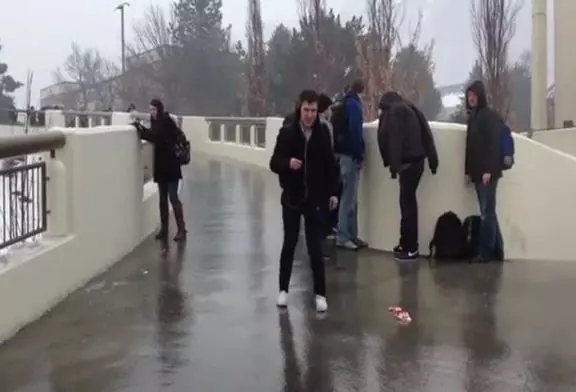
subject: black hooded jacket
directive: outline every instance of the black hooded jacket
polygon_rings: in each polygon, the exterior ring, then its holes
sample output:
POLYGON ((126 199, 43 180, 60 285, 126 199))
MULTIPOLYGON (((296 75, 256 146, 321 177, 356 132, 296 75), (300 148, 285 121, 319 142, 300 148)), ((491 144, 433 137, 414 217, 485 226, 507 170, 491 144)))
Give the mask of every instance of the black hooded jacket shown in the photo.
POLYGON ((501 178, 502 172, 501 134, 503 123, 499 115, 487 106, 486 90, 482 82, 476 81, 466 89, 466 97, 471 90, 476 94, 478 103, 475 108, 470 107, 466 98, 466 109, 469 114, 467 126, 465 162, 465 174, 469 176, 474 183, 478 183, 482 181, 482 175, 486 173, 491 174, 492 178, 501 178))
POLYGON ((313 125, 310 137, 307 141, 300 124, 299 108, 294 115, 294 120, 283 125, 278 134, 275 147, 270 162, 270 168, 274 173, 278 174, 280 185, 282 189, 282 204, 289 207, 299 208, 306 203, 311 206, 318 207, 328 203, 329 197, 338 195, 339 181, 339 173, 333 150, 330 132, 328 128, 317 119, 313 125), (293 171, 289 166, 290 158, 300 159, 303 163, 301 168, 293 171))
POLYGON ((432 132, 424 115, 416 106, 405 100, 397 92, 388 92, 381 98, 379 107, 381 111, 378 128, 378 143, 384 166, 389 167, 393 179, 399 173, 402 165, 419 161, 427 158, 431 172, 435 175, 438 165, 438 157, 432 132))
POLYGON ((164 112, 163 110, 159 110, 157 117, 151 120, 151 125, 149 130, 140 124, 136 124, 141 139, 145 140, 153 144, 154 150, 153 176, 156 183, 165 183, 174 182, 182 179, 181 165, 175 153, 175 146, 182 131, 178 127, 168 112, 164 112))

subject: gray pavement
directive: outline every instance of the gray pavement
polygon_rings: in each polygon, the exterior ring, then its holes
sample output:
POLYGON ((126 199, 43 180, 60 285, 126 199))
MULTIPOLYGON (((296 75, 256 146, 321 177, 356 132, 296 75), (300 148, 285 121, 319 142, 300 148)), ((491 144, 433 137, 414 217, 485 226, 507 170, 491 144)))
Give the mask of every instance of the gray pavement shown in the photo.
POLYGON ((313 310, 308 266, 302 248, 298 253, 288 311, 279 311, 274 304, 277 291, 277 262, 281 239, 277 180, 260 169, 195 157, 182 192, 189 225, 189 242, 181 249, 174 247, 164 257, 152 239, 69 299, 0 348, 0 392, 151 392, 156 391, 245 392, 458 391, 576 391, 576 315, 570 303, 575 296, 576 263, 512 262, 501 265, 441 265, 431 268, 425 260, 420 263, 396 264, 388 255, 371 251, 335 253, 327 266, 330 309, 324 317, 313 310), (414 321, 407 327, 398 326, 386 310, 389 305, 404 305, 410 312, 414 321))

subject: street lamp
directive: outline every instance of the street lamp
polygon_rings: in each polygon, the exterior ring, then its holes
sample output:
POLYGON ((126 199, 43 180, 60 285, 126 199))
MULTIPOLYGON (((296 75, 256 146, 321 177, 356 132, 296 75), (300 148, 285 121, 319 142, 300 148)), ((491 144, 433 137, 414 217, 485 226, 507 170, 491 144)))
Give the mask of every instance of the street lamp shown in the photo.
POLYGON ((126 70, 126 65, 125 42, 125 11, 124 13, 125 7, 130 6, 129 2, 125 1, 124 1, 115 8, 120 11, 121 19, 121 44, 122 66, 122 73, 124 74, 126 70))

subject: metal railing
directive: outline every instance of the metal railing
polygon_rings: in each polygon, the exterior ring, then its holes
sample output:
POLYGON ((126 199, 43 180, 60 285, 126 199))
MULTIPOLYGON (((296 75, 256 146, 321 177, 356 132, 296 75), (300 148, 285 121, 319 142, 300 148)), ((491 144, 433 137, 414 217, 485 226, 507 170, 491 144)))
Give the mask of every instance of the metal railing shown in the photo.
POLYGON ((46 190, 48 178, 46 170, 46 164, 38 153, 55 150, 64 146, 66 139, 65 134, 61 132, 48 132, 46 133, 5 137, 0 137, 0 157, 2 164, 0 171, 0 250, 37 236, 47 230, 48 223, 47 194, 46 190))
POLYGON ((205 117, 208 124, 208 137, 211 142, 219 142, 230 143, 259 148, 266 148, 266 118, 239 118, 217 117, 205 117))

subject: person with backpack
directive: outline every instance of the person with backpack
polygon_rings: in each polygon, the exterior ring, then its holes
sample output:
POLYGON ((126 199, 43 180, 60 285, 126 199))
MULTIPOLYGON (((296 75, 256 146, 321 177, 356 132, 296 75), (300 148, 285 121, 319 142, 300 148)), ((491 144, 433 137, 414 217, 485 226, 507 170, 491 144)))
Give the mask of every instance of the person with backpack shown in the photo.
POLYGON ((496 211, 496 197, 498 181, 502 176, 502 171, 504 167, 502 138, 505 125, 498 114, 488 106, 486 91, 484 85, 481 81, 474 81, 466 90, 465 97, 466 109, 470 113, 467 125, 465 160, 465 174, 468 182, 474 183, 478 201, 481 219, 478 255, 473 260, 478 261, 503 260, 503 242, 496 211))
POLYGON ((418 227, 418 206, 416 193, 424 168, 424 162, 427 158, 432 174, 436 173, 438 165, 438 158, 432 132, 422 112, 396 92, 391 91, 384 94, 379 103, 380 114, 377 134, 380 153, 385 167, 389 167, 392 179, 399 177, 400 192, 399 199, 401 216, 400 227, 400 237, 398 245, 393 249, 396 260, 413 260, 419 258, 418 227))
POLYGON ((180 242, 185 240, 187 234, 182 204, 179 198, 178 191, 179 183, 182 178, 181 164, 183 163, 178 156, 178 148, 180 141, 184 138, 183 134, 167 111, 165 111, 163 103, 157 99, 153 99, 150 103, 149 109, 150 115, 150 129, 146 128, 138 122, 132 124, 137 128, 140 138, 149 142, 154 145, 154 156, 153 177, 158 186, 159 194, 159 206, 161 225, 160 230, 156 236, 157 240, 165 241, 169 233, 169 212, 168 201, 172 206, 177 228, 177 233, 173 241, 180 242))
POLYGON ((342 192, 339 210, 336 246, 341 248, 355 250, 369 245, 358 237, 357 208, 357 196, 360 171, 364 163, 365 148, 363 130, 363 115, 362 104, 360 96, 364 90, 364 84, 362 80, 356 80, 350 87, 341 104, 336 105, 333 111, 332 120, 334 139, 334 151, 338 156, 342 185, 342 192))
POLYGON ((304 90, 299 97, 299 104, 294 116, 294 120, 280 129, 269 165, 272 172, 277 174, 282 190, 281 199, 284 236, 280 259, 278 307, 287 307, 288 292, 295 251, 300 232, 301 217, 304 217, 306 240, 312 273, 316 308, 317 312, 325 312, 327 308, 324 262, 322 254, 322 230, 324 222, 321 210, 326 204, 330 210, 338 207, 338 173, 328 128, 318 118, 318 94, 313 90, 304 90))

